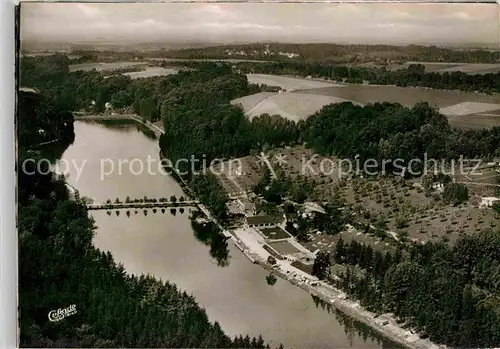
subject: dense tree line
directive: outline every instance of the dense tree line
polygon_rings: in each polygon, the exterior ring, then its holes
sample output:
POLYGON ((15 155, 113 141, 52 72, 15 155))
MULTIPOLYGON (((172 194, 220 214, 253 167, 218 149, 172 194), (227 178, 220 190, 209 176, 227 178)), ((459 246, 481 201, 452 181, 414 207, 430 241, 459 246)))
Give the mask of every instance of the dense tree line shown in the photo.
MULTIPOLYGON (((70 201, 64 177, 56 176, 45 168, 37 168, 36 161, 41 159, 42 153, 28 149, 34 144, 22 144, 19 149, 18 172, 19 290, 20 328, 20 345, 27 347, 210 347, 265 348, 262 338, 239 337, 232 339, 225 334, 217 323, 211 323, 204 310, 200 308, 193 297, 181 291, 173 283, 157 280, 149 276, 132 276, 127 274, 122 265, 116 263, 110 253, 105 253, 95 248, 92 243, 95 226, 82 201, 70 201), (65 308, 72 304, 76 306, 76 313, 57 322, 50 322, 47 317, 49 311, 65 308), (24 168, 20 166, 28 157, 34 160, 24 168)), ((50 123, 55 128, 46 130, 51 133, 68 133, 63 139, 71 139, 72 129, 63 124, 68 120, 59 118, 57 108, 50 123)), ((30 100, 22 99, 23 103, 19 104, 20 116, 26 116, 31 107, 30 100)), ((20 117, 20 129, 29 133, 30 123, 25 117, 20 117)))
POLYGON ((290 43, 272 43, 266 44, 256 43, 236 45, 224 45, 200 48, 194 48, 164 51, 159 51, 148 53, 153 57, 164 57, 184 59, 212 59, 229 58, 292 61, 299 61, 323 63, 329 63, 344 62, 357 63, 376 60, 384 62, 389 54, 392 60, 403 61, 458 62, 483 63, 496 63, 499 57, 499 51, 493 52, 485 50, 455 50, 448 48, 433 46, 410 45, 406 46, 380 45, 344 45, 325 43, 294 44, 290 43), (279 52, 296 53, 298 57, 290 58, 279 54, 279 52), (245 55, 228 55, 230 51, 234 53, 243 51, 245 55))
POLYGON ((424 337, 429 336, 432 341, 458 347, 497 347, 500 343, 500 290, 499 286, 500 274, 500 232, 486 229, 482 234, 462 237, 454 246, 444 243, 430 243, 413 245, 406 251, 380 252, 354 241, 348 244, 339 239, 334 258, 336 262, 350 266, 336 284, 358 300, 363 306, 378 313, 392 312, 403 322, 416 329, 424 337))
POLYGON ((224 220, 228 218, 228 213, 227 204, 229 201, 229 197, 221 185, 218 179, 215 175, 208 173, 210 174, 198 174, 193 176, 189 184, 190 187, 197 198, 199 198, 200 202, 206 206, 214 215, 218 219, 224 220))
MULTIPOLYGON (((425 103, 420 103, 411 108, 405 108, 398 104, 388 103, 378 103, 361 107, 348 102, 326 106, 305 121, 300 121, 298 125, 299 129, 303 130, 303 139, 309 146, 319 153, 325 155, 335 155, 341 157, 354 158, 357 154, 361 160, 370 158, 379 159, 401 159, 406 161, 392 166, 402 168, 412 158, 424 159, 424 153, 430 159, 457 159, 462 155, 467 159, 491 157, 500 155, 500 127, 480 130, 467 130, 453 129, 448 123, 447 119, 434 108, 425 103)), ((392 164, 387 164, 389 170, 392 164)))
POLYGON ((229 104, 230 100, 241 95, 248 93, 249 86, 245 76, 234 74, 228 70, 227 74, 195 83, 186 84, 179 88, 173 90, 164 96, 161 112, 164 123, 165 134, 160 137, 160 146, 168 158, 174 161, 193 157, 199 160, 204 159, 208 162, 216 159, 245 156, 255 149, 260 149, 265 146, 276 146, 296 142, 298 137, 298 131, 294 122, 277 115, 272 116, 264 114, 249 121, 240 108, 229 104))
POLYGON ((216 158, 247 155, 251 150, 264 146, 274 146, 297 141, 298 131, 294 122, 276 115, 263 115, 250 121, 246 119, 241 109, 229 104, 232 99, 264 90, 273 89, 272 87, 250 84, 244 75, 235 73, 229 65, 210 63, 195 63, 196 71, 182 71, 175 75, 132 80, 128 76, 118 75, 106 78, 95 70, 87 72, 80 71, 70 72, 69 67, 70 60, 63 54, 45 57, 24 57, 21 61, 21 85, 38 88, 45 98, 54 102, 60 110, 76 110, 85 109, 100 112, 104 111, 106 102, 110 102, 113 107, 138 114, 145 119, 152 121, 163 120, 165 133, 160 139, 160 146, 165 156, 174 162, 180 159, 189 159, 193 156, 197 160, 205 158, 208 162, 216 158))
POLYGON ((281 62, 259 63, 245 62, 237 64, 240 71, 248 73, 261 73, 266 74, 308 76, 358 84, 366 82, 370 84, 387 85, 424 87, 449 90, 457 90, 469 92, 494 93, 500 93, 500 73, 472 74, 461 72, 426 72, 424 66, 419 64, 413 64, 397 70, 389 70, 383 67, 368 67, 337 65, 330 65, 315 63, 291 62, 281 62))
POLYGON ((56 140, 60 140, 63 143, 70 143, 74 140, 73 125, 73 117, 72 113, 58 109, 56 105, 39 96, 36 92, 27 91, 19 94, 18 105, 22 105, 27 106, 20 109, 17 114, 16 126, 17 126, 17 137, 19 147, 24 148, 28 146, 34 147, 39 144, 56 140))
POLYGON ((106 77, 102 73, 95 70, 70 72, 69 66, 72 62, 64 55, 57 54, 52 56, 38 57, 22 57, 20 62, 21 86, 36 87, 45 97, 58 104, 59 108, 63 110, 72 110, 88 109, 94 100, 97 113, 104 111, 106 102, 110 102, 114 108, 126 108, 151 121, 159 120, 161 115, 166 116, 181 110, 183 106, 189 106, 191 110, 210 102, 215 104, 248 94, 260 91, 260 87, 255 85, 250 86, 243 75, 233 74, 230 66, 211 63, 200 63, 196 65, 197 71, 181 71, 176 75, 152 77, 145 79, 133 79, 124 75, 117 75, 106 77), (210 89, 201 95, 196 99, 196 94, 204 88, 210 89), (199 83, 214 80, 211 85, 203 86, 199 83), (183 99, 185 103, 176 103, 183 99))

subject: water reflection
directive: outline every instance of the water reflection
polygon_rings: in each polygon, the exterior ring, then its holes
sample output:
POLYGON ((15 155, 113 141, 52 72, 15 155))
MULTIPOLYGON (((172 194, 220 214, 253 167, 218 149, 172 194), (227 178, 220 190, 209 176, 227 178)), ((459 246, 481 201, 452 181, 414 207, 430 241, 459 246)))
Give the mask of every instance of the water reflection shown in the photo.
POLYGON ((353 342, 356 337, 361 337, 364 342, 370 341, 375 342, 383 348, 390 349, 403 349, 403 346, 384 337, 367 325, 345 314, 337 309, 329 303, 324 301, 315 295, 311 295, 313 301, 317 308, 321 307, 322 309, 335 316, 336 320, 344 327, 344 331, 349 341, 351 346, 353 346, 353 342))
POLYGON ((142 133, 149 138, 154 140, 157 138, 154 132, 144 125, 134 120, 128 119, 111 119, 107 120, 101 120, 89 121, 92 122, 100 123, 107 128, 113 129, 113 131, 117 131, 128 132, 131 126, 135 126, 138 132, 142 133))
POLYGON ((216 260, 218 265, 222 267, 229 266, 229 252, 227 240, 228 240, 221 232, 215 223, 202 220, 202 214, 198 211, 194 211, 190 218, 195 237, 199 241, 210 247, 210 255, 216 260))

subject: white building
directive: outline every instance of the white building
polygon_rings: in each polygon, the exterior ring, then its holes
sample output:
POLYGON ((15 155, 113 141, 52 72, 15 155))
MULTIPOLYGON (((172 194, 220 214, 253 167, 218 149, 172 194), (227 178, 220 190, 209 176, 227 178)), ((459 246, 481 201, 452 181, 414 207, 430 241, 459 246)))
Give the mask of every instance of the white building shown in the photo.
POLYGON ((253 228, 270 228, 275 227, 280 223, 280 219, 274 218, 276 217, 266 216, 250 216, 246 218, 248 227, 253 228))
POLYGON ((480 204, 481 207, 490 207, 496 202, 500 202, 500 198, 494 197, 481 197, 482 200, 480 204))

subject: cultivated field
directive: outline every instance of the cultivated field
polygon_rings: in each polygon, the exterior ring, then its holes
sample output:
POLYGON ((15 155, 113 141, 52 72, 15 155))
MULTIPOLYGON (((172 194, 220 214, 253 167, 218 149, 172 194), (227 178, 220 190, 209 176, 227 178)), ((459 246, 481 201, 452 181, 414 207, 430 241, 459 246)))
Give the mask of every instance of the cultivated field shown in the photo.
POLYGON ((98 62, 86 63, 70 65, 69 67, 71 72, 76 71, 89 71, 95 69, 98 71, 110 71, 118 69, 147 65, 147 62, 139 62, 135 61, 133 62, 120 62, 106 63, 98 62))
POLYGON ((445 107, 440 109, 440 111, 443 115, 452 116, 462 116, 476 114, 480 115, 489 112, 500 110, 500 104, 483 103, 469 102, 465 102, 445 107))
POLYGON ((267 98, 275 95, 275 93, 271 92, 261 92, 250 95, 238 98, 231 101, 231 104, 236 105, 240 105, 246 113, 252 110, 253 106, 254 107, 267 98))
POLYGON ((320 81, 304 78, 262 74, 247 74, 247 76, 249 83, 260 84, 264 84, 270 86, 278 86, 287 91, 303 90, 326 87, 333 87, 335 86, 340 87, 344 85, 335 84, 335 83, 324 81, 320 81))
POLYGON ((377 102, 385 102, 399 103, 406 107, 411 107, 420 102, 424 101, 439 108, 441 113, 448 116, 451 125, 463 128, 484 128, 500 126, 500 95, 486 95, 470 93, 464 93, 457 91, 433 90, 426 88, 349 84, 340 85, 308 79, 259 74, 248 74, 249 82, 278 86, 295 92, 272 93, 264 92, 232 100, 231 104, 239 104, 250 118, 266 113, 271 115, 277 114, 289 119, 297 121, 308 117, 321 109, 325 105, 347 101, 360 105, 373 104, 377 102))
POLYGON ((171 68, 153 67, 147 67, 145 71, 131 72, 125 73, 122 75, 126 75, 130 77, 131 79, 146 78, 157 76, 164 76, 176 74, 180 71, 179 70, 171 68))
MULTIPOLYGON (((315 184, 315 198, 318 202, 326 200, 333 195, 336 183, 339 181, 339 167, 335 166, 338 162, 334 160, 329 162, 321 161, 326 157, 315 157, 312 150, 300 146, 274 149, 267 152, 268 160, 278 173, 281 172, 294 181, 305 182, 313 181, 315 184), (284 159, 285 163, 280 163, 277 159, 284 159)), ((237 159, 241 167, 241 172, 236 174, 234 170, 230 172, 230 168, 236 168, 236 165, 230 165, 228 160, 221 165, 214 166, 216 173, 222 173, 219 177, 222 185, 230 195, 237 195, 241 192, 251 191, 253 186, 259 182, 265 168, 264 162, 259 160, 259 156, 252 155, 237 159)))
MULTIPOLYGON (((329 104, 345 102, 347 100, 340 98, 328 96, 312 94, 303 94, 286 92, 281 94, 275 94, 264 98, 250 108, 245 110, 245 114, 251 119, 252 118, 266 113, 270 115, 279 115, 290 120, 297 121, 305 119, 319 110, 324 106, 329 104)), ((251 105, 247 101, 246 105, 251 105)))
POLYGON ((154 61, 167 62, 179 62, 183 61, 204 62, 217 62, 238 63, 248 62, 255 63, 268 63, 272 61, 259 60, 241 59, 192 59, 170 58, 146 58, 146 60, 154 61))
MULTIPOLYGON (((364 223, 383 230, 374 235, 358 234, 354 232, 343 232, 346 237, 386 248, 386 244, 394 243, 394 238, 404 239, 408 238, 423 241, 446 239, 453 243, 462 233, 475 233, 488 228, 497 228, 500 224, 500 214, 496 214, 491 208, 480 207, 481 197, 496 196, 499 188, 500 174, 490 167, 480 170, 481 175, 459 176, 455 177, 457 181, 467 184, 469 191, 469 201, 456 207, 443 202, 438 188, 426 196, 420 184, 420 179, 406 180, 399 177, 383 177, 376 179, 348 178, 346 171, 339 173, 339 161, 333 158, 326 162, 324 157, 314 157, 311 150, 300 146, 275 149, 267 152, 267 157, 277 175, 289 178, 292 182, 305 185, 310 184, 314 188, 308 200, 323 203, 338 195, 348 204, 348 210, 355 215, 355 221, 364 223)), ((239 175, 227 176, 228 172, 220 176, 221 182, 229 193, 236 194, 246 191, 251 191, 253 185, 258 183, 262 175, 265 165, 257 156, 249 156, 239 159, 242 169, 239 175)), ((311 250, 333 248, 336 238, 323 234, 313 233, 310 241, 304 245, 311 250)), ((223 167, 228 168, 227 161, 223 167)))
POLYGON ((426 72, 438 72, 440 73, 449 72, 449 73, 458 71, 470 74, 478 74, 495 73, 500 72, 500 63, 494 63, 490 64, 484 63, 454 63, 432 62, 408 62, 403 65, 408 66, 411 64, 420 64, 425 66, 426 72))
POLYGON ((456 240, 461 233, 475 233, 487 228, 496 228, 500 222, 500 215, 495 213, 491 208, 479 208, 480 198, 474 195, 474 190, 470 191, 471 197, 468 202, 456 207, 443 203, 438 192, 426 196, 421 188, 411 181, 407 181, 397 178, 387 178, 376 181, 360 179, 349 181, 339 188, 339 192, 344 199, 352 205, 353 211, 357 213, 358 220, 375 225, 380 225, 399 236, 408 236, 413 239, 425 241, 445 238, 451 241, 456 240))
POLYGON ((388 86, 362 85, 355 85, 351 84, 343 87, 338 87, 322 88, 304 91, 296 91, 297 94, 302 93, 323 95, 336 97, 357 102, 364 105, 387 101, 388 102, 398 103, 409 108, 419 102, 425 101, 432 105, 437 106, 443 114, 449 117, 449 121, 453 126, 465 128, 482 128, 487 127, 500 126, 500 116, 497 117, 497 110, 500 110, 500 95, 484 95, 469 93, 463 93, 456 91, 432 90, 424 88, 388 86))

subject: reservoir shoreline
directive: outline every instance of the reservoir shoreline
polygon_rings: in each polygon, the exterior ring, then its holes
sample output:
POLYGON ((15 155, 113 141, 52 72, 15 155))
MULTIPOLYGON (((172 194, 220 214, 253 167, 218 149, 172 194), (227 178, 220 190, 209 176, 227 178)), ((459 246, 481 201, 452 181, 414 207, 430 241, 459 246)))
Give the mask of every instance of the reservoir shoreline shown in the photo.
MULTIPOLYGON (((390 341, 411 349, 437 348, 437 346, 426 340, 414 340, 406 338, 408 331, 390 323, 383 323, 382 316, 376 319, 375 315, 362 309, 358 304, 345 298, 343 292, 335 289, 329 285, 322 283, 318 286, 314 286, 300 281, 288 274, 268 264, 265 256, 253 247, 254 243, 248 240, 240 239, 237 232, 225 229, 217 222, 204 205, 198 204, 198 209, 200 210, 221 229, 222 234, 233 241, 235 245, 245 257, 262 268, 271 272, 301 289, 331 305, 348 316, 371 327, 376 332, 390 341)), ((180 184, 180 191, 186 195, 191 196, 192 194, 182 177, 172 171, 171 178, 178 184, 180 184)), ((164 155, 160 153, 160 159, 164 155)))

